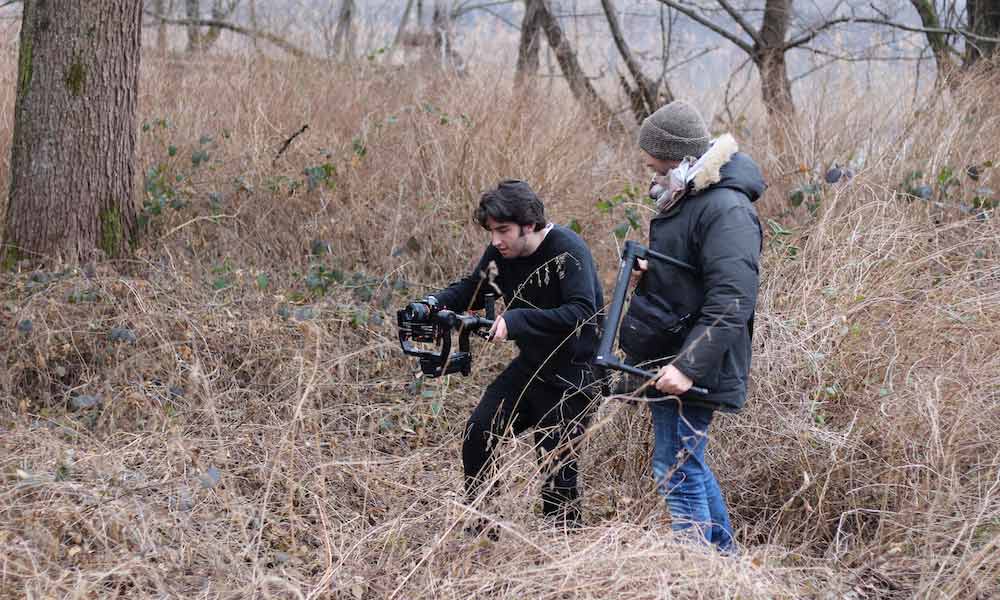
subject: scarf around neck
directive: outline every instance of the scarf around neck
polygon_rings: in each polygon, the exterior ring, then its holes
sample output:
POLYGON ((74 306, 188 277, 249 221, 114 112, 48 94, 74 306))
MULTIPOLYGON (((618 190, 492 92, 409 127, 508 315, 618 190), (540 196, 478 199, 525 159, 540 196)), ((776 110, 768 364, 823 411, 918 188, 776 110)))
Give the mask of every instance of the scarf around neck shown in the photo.
POLYGON ((684 196, 691 187, 697 175, 705 168, 706 160, 710 153, 706 151, 700 158, 686 157, 680 164, 665 175, 653 174, 650 190, 650 198, 654 200, 659 213, 665 213, 675 206, 684 196))

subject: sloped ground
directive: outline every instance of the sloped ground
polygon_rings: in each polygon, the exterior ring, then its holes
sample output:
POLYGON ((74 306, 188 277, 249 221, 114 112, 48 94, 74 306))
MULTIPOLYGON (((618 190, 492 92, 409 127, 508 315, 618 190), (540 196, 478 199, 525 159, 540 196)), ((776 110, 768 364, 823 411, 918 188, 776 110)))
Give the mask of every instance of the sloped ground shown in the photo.
POLYGON ((504 176, 531 180, 557 223, 574 223, 593 248, 607 285, 616 267, 616 228, 649 212, 630 185, 646 181, 629 141, 598 138, 560 93, 514 98, 499 73, 483 73, 460 80, 364 67, 348 73, 323 65, 225 61, 210 65, 148 64, 143 86, 144 243, 132 262, 3 274, 0 302, 0 589, 5 597, 223 597, 447 598, 990 597, 998 591, 1000 362, 1000 230, 983 188, 998 185, 991 161, 1000 158, 995 108, 977 95, 927 100, 918 115, 891 109, 877 92, 847 89, 805 99, 805 133, 788 141, 794 173, 768 158, 763 126, 751 112, 737 137, 764 165, 772 186, 759 209, 768 229, 755 349, 752 398, 744 414, 719 420, 711 450, 745 552, 730 559, 671 540, 668 518, 649 481, 649 434, 646 410, 609 400, 602 405, 588 437, 584 463, 586 528, 570 534, 546 528, 535 510, 534 452, 526 440, 505 443, 497 501, 469 513, 460 506, 459 436, 482 386, 510 358, 510 349, 478 345, 474 375, 417 383, 395 340, 394 309, 465 270, 486 242, 469 218, 480 191, 504 176), (469 516, 491 517, 502 530, 498 542, 462 532, 469 516), (853 178, 830 185, 822 177, 833 162, 853 167, 853 178), (275 159, 281 144, 306 123, 310 126, 275 159))

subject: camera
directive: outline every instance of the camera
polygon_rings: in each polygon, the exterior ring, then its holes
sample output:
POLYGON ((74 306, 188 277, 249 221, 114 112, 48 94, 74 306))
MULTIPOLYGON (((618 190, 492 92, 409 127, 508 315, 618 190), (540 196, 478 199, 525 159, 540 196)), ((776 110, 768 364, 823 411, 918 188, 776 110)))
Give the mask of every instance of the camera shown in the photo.
POLYGON ((432 314, 438 310, 437 300, 432 295, 425 298, 411 303, 405 309, 405 317, 407 321, 416 323, 425 322, 429 322, 432 314))
POLYGON ((432 343, 436 342, 441 334, 441 326, 435 317, 440 309, 436 299, 432 295, 425 298, 409 303, 406 307, 397 313, 397 322, 402 340, 404 335, 415 342, 432 343))
POLYGON ((434 377, 452 373, 470 374, 472 361, 469 336, 475 334, 486 339, 493 324, 494 311, 492 294, 484 294, 487 318, 454 312, 441 307, 433 296, 411 302, 396 313, 399 339, 404 354, 418 358, 421 370, 425 376, 434 377), (416 347, 413 342, 440 344, 439 351, 426 350, 416 347), (451 352, 452 334, 456 330, 459 335, 459 352, 451 352))

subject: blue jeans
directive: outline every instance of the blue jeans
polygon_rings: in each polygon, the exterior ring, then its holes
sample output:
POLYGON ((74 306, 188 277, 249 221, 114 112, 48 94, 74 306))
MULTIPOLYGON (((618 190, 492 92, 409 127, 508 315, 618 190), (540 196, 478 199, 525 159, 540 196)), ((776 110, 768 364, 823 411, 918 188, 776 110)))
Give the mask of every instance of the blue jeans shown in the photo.
POLYGON ((676 398, 650 403, 655 440, 653 459, 653 470, 659 491, 664 495, 671 514, 673 530, 702 538, 722 551, 731 551, 733 544, 732 531, 725 503, 716 479, 705 460, 705 452, 708 440, 708 429, 714 413, 711 409, 687 405, 680 406, 676 398))

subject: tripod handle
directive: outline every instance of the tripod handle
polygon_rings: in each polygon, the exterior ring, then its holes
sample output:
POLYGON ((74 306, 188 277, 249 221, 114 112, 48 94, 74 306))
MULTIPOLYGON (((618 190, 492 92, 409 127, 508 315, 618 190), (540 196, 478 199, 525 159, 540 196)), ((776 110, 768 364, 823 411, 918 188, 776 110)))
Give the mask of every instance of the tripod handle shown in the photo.
MULTIPOLYGON (((623 363, 618 360, 613 363, 606 363, 602 366, 610 367, 628 373, 645 378, 647 380, 655 380, 658 378, 656 372, 651 371, 623 363)), ((687 393, 691 393, 700 396, 708 396, 709 390, 703 387, 697 386, 692 386, 687 393)))

